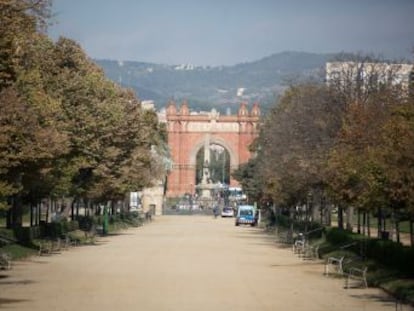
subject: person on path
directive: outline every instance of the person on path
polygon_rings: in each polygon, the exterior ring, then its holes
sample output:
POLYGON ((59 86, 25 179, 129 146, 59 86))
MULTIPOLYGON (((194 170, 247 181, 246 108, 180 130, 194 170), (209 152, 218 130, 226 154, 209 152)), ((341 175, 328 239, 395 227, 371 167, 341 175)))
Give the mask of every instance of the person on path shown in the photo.
POLYGON ((215 218, 217 218, 218 214, 219 214, 219 210, 217 205, 215 205, 213 209, 213 213, 215 218))

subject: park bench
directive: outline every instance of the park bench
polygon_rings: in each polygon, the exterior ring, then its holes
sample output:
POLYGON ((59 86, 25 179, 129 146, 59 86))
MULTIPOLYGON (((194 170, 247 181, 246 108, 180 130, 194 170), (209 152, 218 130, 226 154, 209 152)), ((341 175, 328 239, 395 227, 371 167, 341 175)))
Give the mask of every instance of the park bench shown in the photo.
POLYGON ((299 239, 294 242, 292 246, 292 250, 294 254, 298 254, 300 257, 305 251, 306 246, 307 248, 307 242, 305 240, 299 239))
POLYGON ((95 242, 96 235, 97 233, 95 228, 91 228, 89 231, 85 231, 85 244, 94 244, 95 242))
POLYGON ((67 235, 65 235, 61 240, 61 246, 62 250, 66 250, 72 245, 74 245, 71 240, 69 236, 67 235))
POLYGON ((96 230, 92 229, 88 231, 85 231, 78 229, 67 233, 65 237, 65 243, 66 243, 70 246, 78 246, 84 244, 93 244, 95 240, 96 230))
MULTIPOLYGON (((344 271, 343 267, 344 265, 344 260, 345 256, 341 256, 343 257, 329 257, 326 262, 325 265, 325 275, 329 275, 329 272, 330 268, 334 270, 335 271, 331 271, 334 272, 338 274, 343 275, 344 271)), ((342 247, 339 247, 340 250, 344 250, 353 246, 357 245, 357 242, 353 242, 340 246, 342 247)))
POLYGON ((276 241, 277 243, 286 244, 290 244, 294 243, 294 241, 292 233, 288 230, 284 231, 281 231, 277 232, 276 237, 276 241))
POLYGON ((12 263, 11 256, 5 253, 0 253, 0 269, 8 270, 11 269, 12 265, 12 263))
POLYGON ((311 245, 308 240, 304 237, 304 235, 300 233, 295 241, 292 246, 293 253, 298 254, 298 256, 306 260, 307 259, 311 260, 320 258, 319 257, 319 246, 317 245, 311 245))
POLYGON ((368 286, 366 277, 367 271, 368 268, 366 266, 362 268, 352 267, 350 268, 347 275, 346 284, 345 288, 349 288, 351 282, 355 282, 359 285, 361 285, 365 288, 369 287, 368 286))
POLYGON ((62 247, 62 242, 60 238, 56 238, 58 239, 52 241, 52 252, 60 252, 62 247))
POLYGON ((53 249, 52 242, 50 241, 43 240, 39 242, 39 253, 38 251, 39 256, 46 254, 51 254, 53 249))
POLYGON ((319 245, 311 245, 307 244, 304 249, 302 256, 303 259, 306 260, 314 260, 319 259, 319 245))
POLYGON ((333 272, 340 275, 343 275, 343 262, 345 257, 343 256, 341 257, 328 257, 325 264, 325 275, 328 276, 330 272, 333 272))
POLYGON ((59 238, 55 240, 41 240, 38 245, 39 245, 39 250, 38 252, 39 256, 48 254, 57 253, 61 251, 62 249, 62 240, 59 238))
POLYGON ((68 247, 71 246, 76 246, 80 245, 81 239, 82 234, 83 236, 83 232, 80 230, 76 230, 66 234, 65 239, 65 243, 67 243, 68 247))
POLYGON ((293 249, 294 253, 296 253, 301 257, 306 260, 310 260, 319 259, 319 245, 310 245, 309 240, 310 234, 319 231, 323 230, 323 228, 316 228, 316 229, 303 233, 299 233, 298 236, 293 245, 293 249))

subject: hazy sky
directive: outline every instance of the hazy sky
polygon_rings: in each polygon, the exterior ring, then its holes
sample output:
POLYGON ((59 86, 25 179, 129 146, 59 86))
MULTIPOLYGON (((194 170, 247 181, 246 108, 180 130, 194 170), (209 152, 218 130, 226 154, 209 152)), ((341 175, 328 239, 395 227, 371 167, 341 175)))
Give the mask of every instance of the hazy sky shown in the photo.
POLYGON ((190 63, 196 65, 230 65, 242 62, 254 61, 278 52, 287 51, 299 51, 324 53, 333 52, 364 52, 395 59, 403 57, 413 60, 414 38, 414 0, 53 0, 56 24, 50 27, 49 33, 54 39, 61 35, 78 41, 90 57, 102 59, 131 60, 169 64, 190 63))

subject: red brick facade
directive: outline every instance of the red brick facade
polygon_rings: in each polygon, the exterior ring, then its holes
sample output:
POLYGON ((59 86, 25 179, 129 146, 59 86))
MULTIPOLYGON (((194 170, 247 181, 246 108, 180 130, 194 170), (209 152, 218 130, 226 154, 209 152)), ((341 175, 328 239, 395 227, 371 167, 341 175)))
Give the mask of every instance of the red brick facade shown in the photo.
MULTIPOLYGON (((230 154, 230 164, 231 170, 238 168, 239 164, 247 162, 252 156, 248 149, 248 147, 258 135, 258 124, 260 116, 260 109, 257 103, 253 104, 251 111, 249 113, 246 102, 241 104, 237 115, 219 115, 214 109, 209 113, 190 114, 188 104, 183 102, 179 110, 174 102, 170 102, 167 107, 166 116, 167 120, 168 142, 170 149, 173 163, 173 167, 168 177, 167 190, 167 197, 173 197, 181 195, 185 193, 194 193, 195 189, 196 159, 197 152, 203 147, 206 141, 212 144, 218 144, 225 148, 230 154)), ((231 185, 237 185, 237 181, 233 180, 229 181, 231 185)))

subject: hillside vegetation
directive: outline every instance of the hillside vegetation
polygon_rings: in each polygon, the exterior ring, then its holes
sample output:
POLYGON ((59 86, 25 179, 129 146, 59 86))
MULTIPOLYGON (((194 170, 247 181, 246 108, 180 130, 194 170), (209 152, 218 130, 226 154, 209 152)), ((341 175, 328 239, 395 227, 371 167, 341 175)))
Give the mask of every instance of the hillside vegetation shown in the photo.
POLYGON ((212 67, 197 67, 190 65, 167 65, 129 61, 121 62, 113 60, 95 60, 103 68, 107 76, 114 81, 135 90, 139 97, 144 100, 149 99, 154 100, 157 108, 164 107, 169 99, 173 99, 177 101, 188 100, 192 108, 198 110, 208 110, 214 107, 220 110, 230 107, 238 107, 240 101, 245 100, 249 102, 259 101, 264 108, 273 103, 277 97, 288 85, 309 80, 322 82, 324 77, 324 68, 325 62, 335 58, 335 54, 316 54, 301 52, 284 52, 269 56, 255 62, 243 63, 232 66, 212 67), (240 87, 245 89, 243 96, 237 96, 237 91, 240 87))

